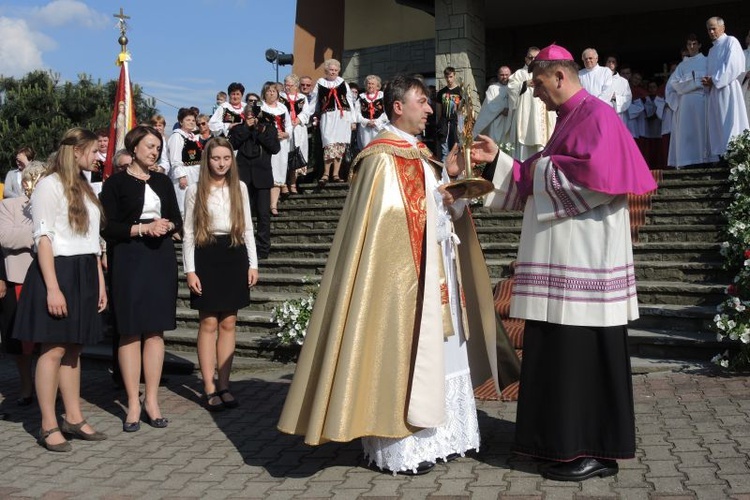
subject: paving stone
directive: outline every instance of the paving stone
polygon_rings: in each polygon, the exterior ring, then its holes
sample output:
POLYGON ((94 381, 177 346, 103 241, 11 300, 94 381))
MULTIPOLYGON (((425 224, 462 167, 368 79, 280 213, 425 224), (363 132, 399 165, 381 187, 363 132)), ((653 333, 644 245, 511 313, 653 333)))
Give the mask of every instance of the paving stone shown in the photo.
POLYGON ((675 460, 643 460, 643 462, 648 468, 648 472, 646 472, 645 477, 649 480, 658 477, 676 477, 685 479, 685 475, 676 468, 679 462, 676 458, 675 460))

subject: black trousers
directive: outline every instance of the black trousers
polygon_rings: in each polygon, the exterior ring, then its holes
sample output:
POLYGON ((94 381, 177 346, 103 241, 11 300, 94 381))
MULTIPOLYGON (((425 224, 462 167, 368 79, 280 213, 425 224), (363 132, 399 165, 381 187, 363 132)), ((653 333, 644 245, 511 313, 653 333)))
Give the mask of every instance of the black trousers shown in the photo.
POLYGON ((256 188, 253 184, 248 184, 248 192, 251 206, 251 210, 256 217, 256 250, 259 259, 267 258, 270 252, 271 246, 270 238, 271 234, 270 225, 271 221, 270 206, 270 188, 256 188))

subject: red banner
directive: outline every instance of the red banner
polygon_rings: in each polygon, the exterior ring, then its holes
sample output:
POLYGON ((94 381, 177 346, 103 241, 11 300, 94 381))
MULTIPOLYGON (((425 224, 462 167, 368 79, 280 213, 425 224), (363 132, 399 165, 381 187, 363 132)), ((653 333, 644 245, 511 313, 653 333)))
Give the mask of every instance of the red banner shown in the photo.
POLYGON ((118 58, 118 63, 120 66, 120 74, 114 103, 114 107, 109 129, 109 144, 104 168, 103 177, 105 179, 113 173, 113 169, 112 160, 116 151, 124 148, 124 137, 136 124, 135 106, 133 98, 132 87, 130 81, 128 65, 129 56, 122 54, 126 56, 118 58))

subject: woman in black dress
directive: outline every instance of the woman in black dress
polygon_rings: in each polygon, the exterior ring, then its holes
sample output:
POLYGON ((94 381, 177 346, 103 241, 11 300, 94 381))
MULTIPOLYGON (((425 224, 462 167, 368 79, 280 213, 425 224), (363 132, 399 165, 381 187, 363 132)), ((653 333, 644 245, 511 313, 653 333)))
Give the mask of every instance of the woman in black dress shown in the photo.
POLYGON ((80 355, 83 344, 94 344, 102 339, 101 311, 106 307, 107 299, 101 266, 99 236, 101 205, 82 172, 95 169, 97 136, 89 130, 74 128, 64 134, 48 175, 39 182, 31 198, 31 208, 37 257, 27 272, 19 298, 13 336, 20 341, 41 342, 41 352, 36 369, 35 384, 41 415, 39 443, 50 451, 65 452, 73 448, 61 433, 87 440, 104 440, 107 436, 94 430, 83 417, 80 404, 80 355), (58 389, 62 396, 65 412, 62 425, 58 427, 55 405, 58 389))
POLYGON ((142 414, 145 421, 154 427, 166 427, 168 422, 161 414, 158 398, 158 391, 164 357, 163 331, 176 329, 177 264, 172 235, 181 230, 182 221, 172 183, 166 175, 152 170, 159 160, 163 145, 162 138, 158 131, 148 126, 137 126, 125 136, 125 147, 133 158, 133 163, 125 170, 112 175, 104 184, 101 197, 107 219, 102 234, 112 247, 112 260, 110 264, 112 301, 115 324, 120 336, 118 355, 124 384, 128 398, 128 410, 122 429, 127 432, 134 432, 140 429, 139 419, 142 414), (142 406, 139 397, 139 383, 142 366, 145 383, 145 396, 142 406))

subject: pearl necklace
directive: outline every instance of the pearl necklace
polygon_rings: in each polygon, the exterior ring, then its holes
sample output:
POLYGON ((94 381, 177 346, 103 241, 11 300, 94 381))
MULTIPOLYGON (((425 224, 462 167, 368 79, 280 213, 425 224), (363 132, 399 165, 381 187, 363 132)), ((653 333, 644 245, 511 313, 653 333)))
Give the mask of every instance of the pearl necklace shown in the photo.
POLYGON ((149 179, 150 178, 150 174, 145 174, 138 172, 134 172, 128 167, 126 170, 127 173, 133 177, 139 180, 145 181, 149 179))

